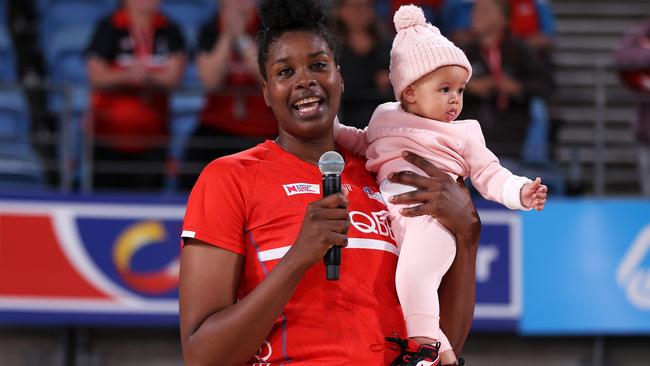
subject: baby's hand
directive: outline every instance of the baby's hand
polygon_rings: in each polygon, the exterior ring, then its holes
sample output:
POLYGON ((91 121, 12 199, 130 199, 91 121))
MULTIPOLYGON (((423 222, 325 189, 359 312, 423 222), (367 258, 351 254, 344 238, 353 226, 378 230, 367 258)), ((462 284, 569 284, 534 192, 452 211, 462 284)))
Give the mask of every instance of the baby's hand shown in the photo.
POLYGON ((520 191, 520 197, 521 203, 524 207, 529 208, 533 208, 538 211, 541 211, 544 207, 547 197, 547 186, 541 184, 541 178, 537 177, 533 182, 524 184, 520 191))

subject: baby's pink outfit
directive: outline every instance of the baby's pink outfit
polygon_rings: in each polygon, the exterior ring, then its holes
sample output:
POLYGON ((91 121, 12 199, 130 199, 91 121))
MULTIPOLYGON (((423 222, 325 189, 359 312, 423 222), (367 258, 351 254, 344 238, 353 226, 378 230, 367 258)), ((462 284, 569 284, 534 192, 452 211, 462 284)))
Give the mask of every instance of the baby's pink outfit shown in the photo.
POLYGON ((335 139, 341 146, 358 154, 365 154, 367 158, 366 169, 376 173, 382 195, 390 213, 392 231, 401 249, 396 272, 396 287, 405 318, 408 337, 427 337, 441 341, 440 353, 452 348, 439 325, 439 305, 437 289, 443 276, 452 264, 456 249, 455 239, 451 233, 435 219, 428 215, 411 218, 402 216, 398 211, 405 205, 395 205, 388 202, 389 196, 414 190, 414 187, 388 182, 387 177, 391 172, 410 171, 423 175, 427 174, 402 158, 402 151, 411 151, 425 158, 453 177, 470 177, 475 188, 487 199, 504 204, 507 208, 527 210, 520 203, 520 189, 530 179, 514 175, 499 164, 498 158, 486 147, 479 123, 475 120, 463 120, 444 122, 428 119, 404 111, 398 101, 380 105, 375 111, 365 131, 335 123, 335 139))

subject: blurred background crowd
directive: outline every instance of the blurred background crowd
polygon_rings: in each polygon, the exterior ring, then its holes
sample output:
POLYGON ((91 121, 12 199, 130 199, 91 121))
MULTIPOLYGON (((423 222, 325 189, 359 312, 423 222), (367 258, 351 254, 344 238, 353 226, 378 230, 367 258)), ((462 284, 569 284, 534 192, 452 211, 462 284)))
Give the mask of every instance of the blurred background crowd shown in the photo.
MULTIPOLYGON (((0 188, 25 190, 29 188, 87 192, 100 190, 123 191, 186 192, 203 166, 214 158, 252 146, 277 133, 274 119, 262 100, 256 63, 255 33, 259 27, 254 0, 29 0, 25 1, 0 1, 0 168, 0 188)), ((640 54, 634 62, 624 54, 634 52, 622 37, 640 26, 649 9, 647 2, 628 0, 618 8, 615 1, 577 1, 514 0, 478 2, 467 0, 329 0, 330 23, 341 42, 340 63, 346 86, 340 118, 349 125, 364 127, 377 104, 393 99, 388 74, 389 55, 393 32, 392 15, 401 4, 416 3, 425 9, 428 19, 466 52, 476 72, 467 90, 462 118, 478 119, 489 145, 507 167, 521 175, 543 177, 554 195, 623 195, 650 194, 641 177, 648 174, 648 111, 638 107, 646 98, 648 60, 640 54)))
MULTIPOLYGON (((276 123, 260 92, 255 38, 259 25, 255 0, 0 0, 0 327, 0 365, 177 365, 181 363, 176 323, 176 279, 168 280, 178 254, 178 229, 186 196, 202 168, 215 158, 251 147, 277 134, 276 123), (69 248, 72 243, 82 243, 68 258, 86 277, 127 307, 143 299, 164 300, 160 308, 143 309, 172 316, 160 323, 136 316, 130 317, 94 301, 75 303, 77 288, 49 269, 64 266, 38 248, 44 237, 53 237, 51 247, 69 248), (127 193, 126 206, 107 206, 112 198, 96 203, 96 193, 127 193), (70 302, 39 303, 55 286, 70 302), (158 259, 145 250, 166 239, 171 248, 158 259), (110 312, 93 319, 88 304, 110 312), (34 223, 46 217, 54 222, 40 231, 34 223), (27 318, 36 329, 14 325, 27 318), (160 203, 172 202, 178 206, 159 208, 160 203), (39 291, 44 297, 23 301, 39 291), (134 270, 143 257, 141 275, 134 270), (35 203, 33 197, 51 196, 35 203)), ((339 58, 345 88, 339 118, 350 126, 365 127, 376 105, 394 99, 389 80, 389 54, 394 32, 392 16, 399 5, 415 3, 424 9, 428 20, 465 51, 475 71, 466 91, 462 118, 479 120, 488 146, 512 172, 531 177, 540 176, 550 189, 548 208, 534 216, 481 215, 484 226, 478 264, 478 301, 489 304, 475 313, 483 322, 469 337, 465 356, 475 365, 563 365, 650 364, 649 330, 650 326, 650 218, 648 207, 650 192, 650 1, 644 0, 327 0, 330 26, 342 43, 339 58), (509 292, 503 296, 515 306, 500 313, 490 306, 503 288, 521 290, 524 301, 509 292), (482 271, 493 262, 497 272, 482 271), (489 228, 506 223, 506 231, 489 228), (495 325, 502 314, 506 321, 495 325)))

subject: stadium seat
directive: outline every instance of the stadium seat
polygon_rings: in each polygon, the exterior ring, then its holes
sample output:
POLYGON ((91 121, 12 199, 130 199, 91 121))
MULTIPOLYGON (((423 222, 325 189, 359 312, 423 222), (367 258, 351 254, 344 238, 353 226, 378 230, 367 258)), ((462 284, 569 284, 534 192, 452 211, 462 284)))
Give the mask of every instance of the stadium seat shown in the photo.
POLYGON ((41 20, 41 34, 46 37, 51 34, 50 32, 59 28, 65 27, 78 24, 96 24, 98 20, 108 15, 112 9, 116 6, 117 0, 38 0, 38 10, 41 20))
POLYGON ((11 83, 16 81, 16 77, 15 54, 11 37, 8 31, 6 24, 0 22, 0 83, 11 83))
MULTIPOLYGON (((162 12, 175 22, 182 30, 188 51, 193 54, 196 49, 200 27, 213 16, 216 9, 214 0, 163 0, 161 6, 162 12)), ((198 80, 195 73, 187 73, 184 82, 185 86, 194 86, 198 85, 198 80)))
POLYGON ((6 0, 0 0, 0 27, 5 27, 8 23, 7 11, 8 5, 6 0))
POLYGON ((187 142, 198 126, 198 120, 200 111, 203 105, 204 99, 202 93, 192 92, 177 92, 172 95, 170 102, 171 115, 169 128, 170 138, 168 154, 176 169, 168 172, 165 184, 167 190, 173 192, 178 189, 179 179, 179 172, 178 168, 182 168, 187 142))
POLYGON ((45 174, 42 164, 30 143, 30 120, 26 100, 21 90, 1 90, 0 95, 0 188, 4 190, 13 188, 22 189, 30 187, 43 187, 45 183, 45 174))
POLYGON ((20 90, 4 90, 0 91, 0 141, 7 142, 12 141, 21 142, 25 142, 29 141, 29 130, 30 126, 28 115, 28 110, 25 98, 20 90))
MULTIPOLYGON (((96 24, 85 22, 81 22, 55 27, 51 30, 47 40, 43 41, 44 47, 44 54, 50 82, 57 88, 49 92, 48 102, 50 111, 59 116, 60 123, 65 123, 69 132, 69 143, 65 146, 59 146, 58 155, 63 156, 69 156, 71 160, 69 166, 81 168, 82 122, 88 108, 89 91, 87 73, 83 53, 89 42, 96 24), (68 153, 64 155, 62 149, 68 149, 68 153)), ((74 171, 73 176, 78 177, 80 171, 74 171)))
POLYGON ((87 85, 87 77, 83 53, 92 35, 95 26, 88 24, 78 24, 80 25, 70 26, 53 31, 45 45, 45 58, 47 63, 51 82, 59 83, 63 82, 82 85, 87 85))
POLYGON ((189 26, 195 27, 197 29, 214 14, 216 1, 212 0, 163 0, 161 6, 162 12, 168 16, 182 27, 189 26))
POLYGON ((171 110, 170 131, 171 138, 170 147, 170 156, 177 159, 182 160, 186 142, 198 126, 198 118, 204 102, 203 95, 196 93, 173 93, 170 103, 171 110))

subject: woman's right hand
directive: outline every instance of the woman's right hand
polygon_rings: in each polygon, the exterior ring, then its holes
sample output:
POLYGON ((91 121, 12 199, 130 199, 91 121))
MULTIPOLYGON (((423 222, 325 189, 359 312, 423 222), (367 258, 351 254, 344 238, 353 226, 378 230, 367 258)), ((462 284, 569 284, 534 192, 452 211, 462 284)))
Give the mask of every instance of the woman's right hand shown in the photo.
POLYGON ((390 181, 416 187, 416 190, 391 197, 390 202, 396 204, 420 204, 412 207, 402 209, 402 215, 410 217, 422 215, 430 215, 434 217, 457 238, 464 236, 468 238, 470 243, 477 242, 480 234, 480 219, 474 207, 468 190, 461 179, 455 181, 447 174, 419 155, 409 152, 404 152, 404 159, 416 166, 426 173, 428 177, 421 176, 415 173, 407 171, 393 174, 388 177, 390 181))
POLYGON ((285 260, 292 260, 306 270, 319 260, 322 260, 327 250, 333 246, 338 246, 343 247, 347 246, 347 232, 350 224, 349 217, 347 210, 348 202, 347 198, 343 194, 337 193, 326 197, 320 200, 310 203, 307 207, 301 228, 296 240, 285 257, 285 260))

